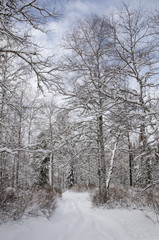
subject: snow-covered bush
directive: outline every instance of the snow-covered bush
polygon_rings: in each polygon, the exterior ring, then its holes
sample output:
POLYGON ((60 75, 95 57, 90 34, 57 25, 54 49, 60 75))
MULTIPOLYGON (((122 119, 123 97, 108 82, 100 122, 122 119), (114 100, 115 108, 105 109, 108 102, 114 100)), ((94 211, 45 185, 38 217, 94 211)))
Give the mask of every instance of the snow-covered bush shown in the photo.
POLYGON ((11 193, 13 189, 7 189, 3 191, 3 197, 1 194, 0 211, 0 219, 1 219, 0 223, 3 223, 7 221, 18 220, 22 218, 23 217, 25 218, 31 216, 31 217, 35 217, 41 215, 42 215, 48 218, 51 216, 56 206, 56 200, 60 195, 60 193, 56 193, 56 192, 49 188, 34 188, 36 187, 29 189, 19 189, 15 191, 15 192, 11 194, 11 193))
MULTIPOLYGON (((103 205, 108 208, 121 208, 138 209, 142 209, 140 210, 147 209, 152 209, 158 216, 159 214, 159 201, 158 203, 159 195, 159 189, 156 187, 145 190, 146 191, 137 189, 129 188, 129 186, 115 185, 110 188, 107 203, 103 205)), ((100 194, 97 190, 92 196, 92 201, 94 205, 95 206, 99 206, 103 204, 100 198, 100 194)))

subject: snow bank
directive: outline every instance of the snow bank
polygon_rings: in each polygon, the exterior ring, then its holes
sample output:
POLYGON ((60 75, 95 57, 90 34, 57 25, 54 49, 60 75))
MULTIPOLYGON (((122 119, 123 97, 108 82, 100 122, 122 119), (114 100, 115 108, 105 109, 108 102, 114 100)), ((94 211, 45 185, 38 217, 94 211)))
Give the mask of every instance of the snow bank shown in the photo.
POLYGON ((147 240, 159 240, 159 225, 147 217, 145 213, 137 210, 132 211, 126 210, 112 209, 94 209, 91 204, 88 193, 75 193, 66 191, 63 195, 61 199, 59 200, 57 208, 54 214, 50 220, 40 217, 35 219, 31 218, 22 222, 18 223, 10 223, 0 226, 0 239, 5 240, 75 240, 147 240))

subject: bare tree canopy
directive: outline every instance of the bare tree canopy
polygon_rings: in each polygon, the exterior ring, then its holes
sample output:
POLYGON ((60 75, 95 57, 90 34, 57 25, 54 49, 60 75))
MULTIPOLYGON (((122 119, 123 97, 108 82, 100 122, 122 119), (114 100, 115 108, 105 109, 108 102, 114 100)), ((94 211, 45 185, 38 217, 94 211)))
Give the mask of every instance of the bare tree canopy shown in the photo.
POLYGON ((46 76, 48 76, 48 82, 49 80, 49 76, 52 72, 52 67, 51 58, 45 58, 42 53, 42 49, 36 44, 32 42, 30 30, 35 29, 41 31, 46 32, 45 25, 48 19, 51 18, 55 20, 59 17, 59 13, 55 8, 55 4, 48 4, 47 1, 31 0, 24 1, 22 0, 2 0, 0 3, 0 49, 1 61, 3 60, 3 56, 5 53, 17 56, 17 59, 19 59, 27 65, 37 78, 39 87, 41 82, 46 83, 46 76))

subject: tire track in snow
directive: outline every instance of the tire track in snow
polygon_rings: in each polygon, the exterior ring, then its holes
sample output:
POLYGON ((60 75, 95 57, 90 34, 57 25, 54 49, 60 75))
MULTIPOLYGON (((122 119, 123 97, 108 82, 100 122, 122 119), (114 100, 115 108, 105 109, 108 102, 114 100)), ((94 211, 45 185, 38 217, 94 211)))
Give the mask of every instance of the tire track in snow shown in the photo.
POLYGON ((58 240, 90 240, 88 239, 95 240, 136 240, 158 240, 158 233, 153 239, 152 235, 150 239, 150 233, 149 228, 152 227, 152 223, 149 221, 147 223, 151 225, 146 225, 146 230, 144 225, 140 226, 139 222, 133 220, 133 216, 138 216, 139 221, 142 222, 145 218, 142 212, 138 211, 120 210, 98 209, 92 208, 91 202, 89 200, 89 193, 76 193, 67 191, 63 194, 62 198, 59 203, 56 213, 53 218, 53 221, 58 221, 61 226, 66 223, 67 227, 64 236, 59 238, 58 240))
POLYGON ((159 240, 159 229, 158 224, 155 225, 150 219, 145 216, 143 212, 136 210, 131 211, 127 210, 111 209, 100 209, 92 208, 88 193, 76 193, 68 191, 63 194, 61 199, 58 202, 55 212, 50 220, 43 217, 35 218, 31 218, 24 221, 19 224, 15 222, 6 224, 0 228, 0 239, 5 240, 74 240, 159 240))
MULTIPOLYGON (((65 240, 69 239, 76 240, 90 240, 88 239, 95 240, 119 240, 119 238, 116 238, 112 230, 112 226, 106 225, 102 218, 101 217, 98 210, 96 211, 92 207, 91 203, 89 199, 89 194, 87 193, 78 193, 68 192, 68 191, 64 193, 62 198, 59 202, 58 207, 56 211, 56 213, 53 218, 54 218, 55 223, 57 220, 58 222, 62 226, 64 224, 68 225, 63 239, 59 235, 59 239, 57 240, 65 240)), ((129 240, 128 237, 127 240, 129 240)))

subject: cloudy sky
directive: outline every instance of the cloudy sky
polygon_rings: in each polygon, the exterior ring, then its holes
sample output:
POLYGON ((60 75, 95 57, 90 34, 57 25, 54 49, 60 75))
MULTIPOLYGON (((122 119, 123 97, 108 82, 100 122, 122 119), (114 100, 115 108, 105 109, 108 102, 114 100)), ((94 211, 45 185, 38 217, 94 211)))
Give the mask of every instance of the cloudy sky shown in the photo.
MULTIPOLYGON (((101 16, 104 15, 108 15, 120 8, 122 6, 123 0, 58 0, 54 2, 57 2, 58 8, 62 8, 62 15, 61 19, 57 22, 58 21, 51 21, 47 24, 46 28, 52 31, 53 32, 47 35, 47 36, 37 31, 33 32, 36 37, 37 41, 47 48, 46 52, 47 50, 50 54, 50 51, 54 51, 54 50, 58 51, 58 47, 57 47, 62 37, 63 36, 72 28, 76 21, 76 19, 93 14, 97 14, 101 16)), ((147 11, 155 11, 155 9, 159 9, 159 0, 128 0, 123 2, 127 3, 136 8, 140 7, 145 9, 147 11)), ((52 0, 48 0, 48 2, 53 3, 53 1, 52 0)))
POLYGON ((154 7, 159 7, 159 0, 125 0, 127 1, 119 0, 67 0, 61 0, 61 3, 64 7, 64 15, 65 19, 69 19, 72 20, 72 18, 90 14, 93 13, 100 14, 98 15, 106 14, 113 10, 114 9, 119 8, 122 4, 122 2, 128 3, 129 5, 137 7, 145 7, 148 9, 154 9, 154 7))

